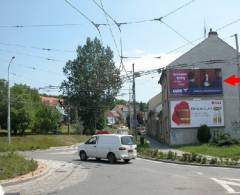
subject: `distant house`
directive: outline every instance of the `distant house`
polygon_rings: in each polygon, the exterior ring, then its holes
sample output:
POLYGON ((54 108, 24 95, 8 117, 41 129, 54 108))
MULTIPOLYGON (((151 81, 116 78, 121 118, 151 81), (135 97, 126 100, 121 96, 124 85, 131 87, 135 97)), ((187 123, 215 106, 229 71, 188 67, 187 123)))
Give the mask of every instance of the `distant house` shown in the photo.
POLYGON ((148 103, 148 110, 147 127, 147 134, 151 136, 156 138, 156 139, 160 140, 164 139, 162 137, 162 116, 161 118, 162 112, 162 93, 160 93, 150 99, 148 103))
POLYGON ((121 119, 121 117, 119 113, 115 111, 109 111, 107 114, 107 125, 111 125, 110 126, 115 124, 119 122, 121 119))
POLYGON ((125 122, 128 114, 129 113, 129 109, 127 105, 126 105, 118 104, 120 105, 116 105, 112 110, 112 111, 116 111, 118 114, 119 112, 119 114, 123 120, 123 122, 125 122))
POLYGON ((40 96, 40 97, 42 101, 43 102, 49 105, 50 106, 52 106, 56 108, 62 116, 66 116, 67 114, 66 115, 64 107, 61 105, 62 104, 64 103, 64 100, 60 98, 51 97, 45 96, 40 96), (61 104, 60 103, 61 101, 61 104))

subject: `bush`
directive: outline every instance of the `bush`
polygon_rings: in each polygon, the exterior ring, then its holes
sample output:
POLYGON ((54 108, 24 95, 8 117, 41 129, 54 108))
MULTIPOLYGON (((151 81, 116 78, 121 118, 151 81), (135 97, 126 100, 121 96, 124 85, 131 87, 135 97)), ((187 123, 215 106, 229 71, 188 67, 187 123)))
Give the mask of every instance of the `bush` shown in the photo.
POLYGON ((199 127, 197 133, 197 137, 199 141, 199 142, 204 143, 210 142, 209 141, 211 137, 211 134, 210 129, 207 125, 203 125, 199 127))
POLYGON ((201 164, 206 164, 207 162, 207 158, 206 157, 202 157, 201 160, 201 164))
POLYGON ((209 163, 210 164, 217 164, 218 161, 217 158, 212 158, 209 163))
POLYGON ((35 123, 34 128, 42 133, 47 133, 51 131, 53 132, 57 130, 59 125, 60 118, 60 114, 56 109, 56 108, 50 106, 44 103, 42 103, 38 110, 36 115, 37 119, 35 123))
POLYGON ((236 144, 239 144, 239 141, 235 139, 234 139, 229 135, 231 134, 225 133, 220 133, 220 134, 216 136, 211 140, 211 144, 213 144, 217 146, 228 146, 236 144))
POLYGON ((76 123, 72 125, 73 131, 74 133, 79 134, 83 134, 83 127, 80 122, 76 122, 76 123))

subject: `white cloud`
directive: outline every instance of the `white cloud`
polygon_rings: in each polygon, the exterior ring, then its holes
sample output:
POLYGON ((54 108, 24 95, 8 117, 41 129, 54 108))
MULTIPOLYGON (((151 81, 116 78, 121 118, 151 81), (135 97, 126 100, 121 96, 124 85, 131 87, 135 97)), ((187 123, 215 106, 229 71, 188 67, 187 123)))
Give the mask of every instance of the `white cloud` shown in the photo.
POLYGON ((132 69, 132 65, 134 62, 135 66, 135 71, 141 71, 155 69, 164 67, 173 61, 181 55, 183 53, 164 54, 166 53, 150 53, 142 56, 141 58, 131 59, 124 60, 124 64, 127 71, 131 71, 132 69), (160 58, 155 58, 158 57, 161 56, 160 58))
POLYGON ((133 50, 133 54, 136 55, 134 54, 139 55, 146 54, 147 52, 143 49, 142 49, 137 48, 133 50))
MULTIPOLYGON (((183 53, 164 54, 166 53, 148 53, 137 59, 130 59, 124 60, 124 64, 126 68, 127 71, 132 71, 132 65, 134 62, 135 66, 135 71, 143 71, 155 69, 164 67, 166 66, 180 56, 183 53), (156 58, 154 58, 158 56, 162 56, 161 57, 160 59, 156 58)), ((161 87, 158 83, 158 82, 160 75, 158 74, 152 74, 146 76, 138 77, 136 80, 136 97, 137 101, 149 102, 147 101, 161 91, 161 87)), ((123 88, 127 89, 132 86, 131 82, 128 82, 124 84, 123 88)), ((129 95, 125 95, 125 96, 120 97, 127 100, 129 99, 129 95)), ((123 76, 126 72, 122 72, 123 76)), ((122 92, 127 92, 123 90, 122 90, 122 92)))

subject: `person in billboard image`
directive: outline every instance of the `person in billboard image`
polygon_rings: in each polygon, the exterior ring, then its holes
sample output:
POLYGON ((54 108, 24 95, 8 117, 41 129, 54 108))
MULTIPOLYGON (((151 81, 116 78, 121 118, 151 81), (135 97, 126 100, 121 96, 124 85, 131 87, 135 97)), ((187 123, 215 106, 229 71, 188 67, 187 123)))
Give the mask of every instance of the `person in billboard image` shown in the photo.
POLYGON ((213 82, 212 83, 212 87, 220 89, 222 88, 222 74, 221 69, 215 69, 215 78, 213 82))
POLYGON ((189 84, 188 89, 189 87, 189 91, 191 91, 197 87, 196 78, 195 77, 195 73, 192 71, 191 70, 188 74, 188 78, 189 84))
POLYGON ((190 113, 190 108, 189 104, 185 101, 183 101, 179 102, 179 103, 175 105, 174 110, 172 116, 172 121, 178 125, 189 125, 191 121, 190 116, 191 116, 190 113))

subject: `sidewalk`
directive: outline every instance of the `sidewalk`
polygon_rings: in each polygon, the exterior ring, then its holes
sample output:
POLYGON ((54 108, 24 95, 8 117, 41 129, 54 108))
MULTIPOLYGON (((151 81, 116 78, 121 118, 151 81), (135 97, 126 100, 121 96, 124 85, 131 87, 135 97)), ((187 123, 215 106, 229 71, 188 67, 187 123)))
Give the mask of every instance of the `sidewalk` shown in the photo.
POLYGON ((162 143, 161 143, 146 135, 145 138, 145 139, 149 141, 149 144, 150 148, 157 149, 159 149, 161 152, 168 153, 169 151, 176 152, 178 156, 182 156, 183 153, 185 153, 181 151, 176 149, 171 148, 169 145, 162 143))
MULTIPOLYGON (((172 147, 166 144, 162 143, 161 143, 146 135, 145 138, 145 139, 149 141, 149 144, 150 148, 157 149, 158 149, 162 152, 167 153, 170 151, 178 153, 177 154, 177 156, 182 156, 183 153, 187 153, 188 152, 183 152, 183 151, 171 148, 172 147)), ((204 156, 209 160, 211 160, 213 158, 217 158, 219 161, 220 159, 219 157, 209 156, 211 155, 199 154, 203 156, 204 156)), ((224 157, 223 159, 225 159, 224 157)))

